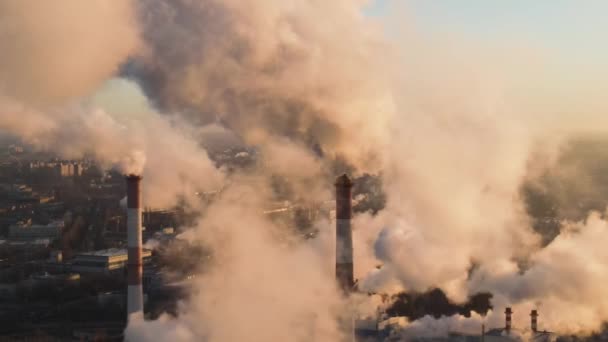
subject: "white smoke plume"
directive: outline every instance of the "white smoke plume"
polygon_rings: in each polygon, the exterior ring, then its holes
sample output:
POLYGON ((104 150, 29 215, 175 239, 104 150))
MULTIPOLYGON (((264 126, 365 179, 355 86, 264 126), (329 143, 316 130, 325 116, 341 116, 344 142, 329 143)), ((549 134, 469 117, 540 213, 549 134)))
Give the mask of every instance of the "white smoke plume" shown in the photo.
MULTIPOLYGON (((25 142, 39 149, 53 151, 66 158, 79 158, 90 154, 103 168, 114 168, 125 174, 143 174, 147 181, 143 189, 146 206, 161 207, 174 205, 183 196, 192 198, 198 190, 212 190, 220 186, 223 177, 220 171, 216 169, 205 151, 193 138, 194 133, 185 125, 175 120, 171 121, 148 107, 138 107, 138 117, 107 105, 114 113, 107 112, 102 101, 85 100, 83 104, 44 111, 16 104, 7 99, 0 104, 5 112, 11 114, 0 117, 0 128, 18 136, 25 142)), ((128 91, 123 87, 122 92, 127 91, 132 98, 142 97, 137 85, 126 81, 109 81, 107 90, 101 89, 99 95, 113 92, 114 83, 127 83, 128 91)))
POLYGON ((381 62, 373 57, 382 44, 376 37, 377 28, 366 25, 361 9, 363 1, 340 0, 331 2, 273 1, 211 1, 156 0, 141 2, 140 13, 143 24, 143 37, 147 48, 144 54, 126 68, 126 73, 140 81, 144 89, 162 108, 175 109, 199 122, 220 120, 250 143, 262 144, 279 136, 310 145, 320 144, 329 155, 340 154, 359 166, 373 168, 380 155, 376 152, 384 143, 386 136, 386 106, 390 104, 382 74, 376 72, 381 62))
POLYGON ((568 223, 560 235, 545 248, 532 256, 530 268, 523 274, 518 274, 516 265, 512 263, 505 263, 489 269, 485 266, 470 280, 469 287, 473 290, 491 290, 506 298, 497 298, 505 303, 514 303, 514 310, 520 314, 513 317, 521 328, 529 326, 529 310, 538 308, 540 313, 539 322, 540 329, 574 332, 589 332, 599 329, 598 318, 606 317, 606 304, 603 299, 601 285, 607 276, 603 269, 608 259, 608 255, 601 246, 608 233, 608 223, 597 213, 592 213, 584 222, 568 223))
POLYGON ((144 173, 147 179, 144 189, 146 206, 172 206, 180 195, 193 196, 198 189, 215 189, 223 177, 215 168, 205 152, 192 137, 195 133, 186 125, 175 120, 171 121, 152 110, 136 84, 119 80, 109 80, 126 60, 140 48, 139 27, 133 2, 129 0, 121 2, 64 0, 55 2, 19 1, 8 0, 0 3, 0 49, 3 55, 0 64, 0 131, 7 132, 40 149, 53 151, 66 158, 78 158, 91 154, 103 168, 115 168, 124 173, 144 173))
POLYGON ((335 285, 332 264, 310 243, 292 243, 289 235, 282 231, 260 213, 267 198, 265 189, 256 185, 256 181, 248 177, 238 181, 222 193, 222 198, 212 205, 194 230, 196 238, 213 247, 213 257, 216 263, 197 278, 196 291, 191 299, 182 309, 178 322, 164 319, 160 322, 129 325, 125 337, 130 341, 142 341, 152 339, 156 341, 172 341, 177 338, 183 341, 273 341, 278 340, 301 341, 339 341, 341 334, 336 323, 336 317, 342 304, 335 285))
MULTIPOLYGON (((559 140, 581 132, 598 122, 588 121, 571 130, 568 117, 559 115, 553 118, 561 124, 545 125, 542 110, 538 118, 526 103, 510 95, 510 89, 528 78, 518 68, 515 82, 499 72, 493 71, 502 81, 487 78, 488 74, 477 75, 487 65, 469 52, 455 58, 458 62, 437 60, 430 55, 423 63, 425 69, 415 68, 398 80, 398 88, 410 91, 397 99, 397 110, 405 116, 393 122, 394 138, 389 153, 396 162, 388 164, 385 181, 388 200, 384 215, 379 215, 374 225, 384 227, 375 241, 376 255, 385 267, 370 274, 363 284, 383 290, 399 279, 404 289, 422 291, 436 286, 443 289, 453 301, 464 302, 468 296, 479 291, 488 291, 494 294, 492 320, 498 326, 502 326, 504 308, 511 305, 518 314, 514 317, 519 327, 529 327, 529 312, 542 302, 541 319, 546 329, 564 333, 588 333, 599 330, 605 318, 605 305, 598 301, 583 301, 575 291, 560 291, 557 295, 550 284, 574 283, 572 276, 585 283, 596 284, 602 281, 589 273, 584 262, 578 263, 575 258, 560 258, 564 265, 554 258, 543 258, 560 240, 555 241, 545 249, 539 248, 539 237, 530 228, 520 191, 522 184, 534 168, 545 167, 545 159, 532 159, 539 154, 552 156, 559 148, 559 140), (518 263, 526 260, 532 267, 522 275, 518 263), (542 259, 555 268, 535 271, 542 259), (474 271, 472 280, 468 274, 474 263, 484 271, 474 271), (496 281, 483 287, 478 284, 497 277, 496 281), (532 291, 522 291, 521 286, 536 289, 532 291), (418 76, 418 70, 425 70, 425 75, 418 76), (527 277, 534 277, 536 281, 526 281, 527 277), (415 84, 422 78, 426 84, 415 84), (558 269, 568 269, 563 272, 552 272, 558 269)), ((578 249, 586 249, 581 241, 573 241, 561 248, 576 257, 578 249)), ((370 240, 367 232, 360 231, 360 239, 370 240)), ((585 293, 592 297, 596 295, 591 287, 585 293)), ((503 62, 509 73, 513 64, 503 62)), ((437 323, 440 328, 449 325, 437 323)), ((602 263, 598 256, 594 262, 602 263)))
POLYGON ((134 168, 141 168, 144 161, 140 151, 123 149, 134 139, 125 140, 122 133, 126 128, 102 111, 81 107, 78 102, 95 91, 103 82, 117 72, 120 66, 138 47, 139 36, 131 0, 114 4, 96 0, 86 3, 75 0, 66 0, 50 3, 40 3, 36 1, 9 1, 0 3, 0 47, 3 57, 0 63, 0 130, 13 134, 32 144, 60 152, 66 156, 79 155, 82 151, 95 153, 106 163, 122 165, 127 172, 134 168), (122 149, 123 153, 116 155, 115 149, 122 149))
POLYGON ((101 0, 82 1, 76 0, 66 0, 47 2, 41 2, 33 0, 9 0, 0 2, 0 48, 2 52, 0 63, 0 94, 4 94, 30 104, 45 105, 53 105, 91 94, 105 79, 117 71, 120 65, 130 54, 134 53, 139 45, 139 30, 135 20, 133 4, 131 0, 112 2, 101 0))
POLYGON ((405 340, 418 337, 447 337, 449 332, 457 332, 475 335, 481 333, 481 326, 484 322, 484 318, 474 313, 471 318, 467 318, 457 315, 443 318, 438 320, 430 316, 426 316, 416 321, 407 323, 400 332, 401 337, 405 340))

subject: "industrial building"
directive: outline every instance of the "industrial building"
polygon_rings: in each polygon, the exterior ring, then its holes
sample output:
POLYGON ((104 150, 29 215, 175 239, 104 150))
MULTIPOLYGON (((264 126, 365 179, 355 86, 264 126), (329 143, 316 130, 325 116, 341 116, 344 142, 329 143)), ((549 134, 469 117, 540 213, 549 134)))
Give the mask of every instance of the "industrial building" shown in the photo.
POLYGON ((82 161, 75 161, 57 160, 55 161, 33 161, 28 164, 30 172, 42 171, 60 177, 64 177, 81 176, 84 170, 85 170, 90 166, 82 161))
MULTIPOLYGON (((124 274, 128 259, 128 253, 126 249, 113 249, 102 250, 77 254, 75 257, 71 268, 73 272, 84 273, 107 274, 124 274)), ((142 258, 144 262, 148 261, 151 258, 152 254, 151 250, 143 249, 142 252, 142 258)))
MULTIPOLYGON (((449 331, 441 336, 436 335, 430 336, 408 336, 407 341, 426 342, 520 342, 524 341, 547 342, 555 341, 559 337, 555 333, 544 330, 542 331, 538 329, 538 320, 539 314, 537 309, 530 312, 530 326, 518 329, 515 329, 512 325, 512 318, 513 312, 509 306, 505 310, 505 323, 504 327, 491 328, 486 331, 485 327, 482 323, 479 328, 479 333, 465 333, 458 331, 449 331)), ((364 341, 403 341, 407 333, 403 330, 407 325, 408 321, 406 317, 389 317, 377 323, 377 330, 375 333, 369 329, 363 329, 358 325, 356 330, 358 339, 364 341)))
POLYGON ((33 224, 31 219, 24 222, 19 222, 9 227, 9 239, 21 240, 44 239, 51 239, 51 240, 60 238, 64 225, 64 221, 53 221, 45 225, 37 224, 33 224))

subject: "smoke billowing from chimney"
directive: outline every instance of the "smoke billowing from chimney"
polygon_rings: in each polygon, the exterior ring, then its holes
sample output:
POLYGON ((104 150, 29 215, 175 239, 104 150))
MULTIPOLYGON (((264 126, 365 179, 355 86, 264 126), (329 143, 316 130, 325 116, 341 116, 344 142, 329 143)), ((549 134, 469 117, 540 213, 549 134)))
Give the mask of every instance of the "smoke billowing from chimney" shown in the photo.
POLYGON ((384 46, 378 28, 366 24, 361 1, 339 0, 324 3, 270 0, 264 2, 231 0, 223 1, 153 0, 141 2, 139 7, 146 53, 133 59, 124 69, 124 74, 136 80, 159 107, 199 123, 213 122, 219 119, 249 143, 262 146, 282 138, 311 147, 320 145, 327 156, 344 155, 351 164, 378 171, 382 155, 374 152, 376 148, 384 145, 391 101, 380 64, 372 55, 384 46), (319 22, 332 23, 329 30, 320 29, 319 22), (366 141, 366 144, 351 144, 357 140, 366 141), (370 121, 369 113, 377 113, 370 121))

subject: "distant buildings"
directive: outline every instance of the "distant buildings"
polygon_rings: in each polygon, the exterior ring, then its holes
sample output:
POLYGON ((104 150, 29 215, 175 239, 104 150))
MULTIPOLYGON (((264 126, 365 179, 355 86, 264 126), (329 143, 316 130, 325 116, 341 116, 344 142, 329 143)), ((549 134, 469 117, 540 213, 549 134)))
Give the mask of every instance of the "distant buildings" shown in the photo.
MULTIPOLYGON (((128 256, 127 249, 113 249, 102 250, 77 254, 72 262, 71 271, 78 273, 101 274, 111 275, 112 274, 124 274, 128 256)), ((142 258, 145 264, 152 256, 151 250, 143 249, 142 252, 142 258)))
POLYGON ((53 221, 46 225, 36 224, 32 224, 31 219, 24 222, 19 222, 9 227, 9 238, 16 240, 52 239, 50 240, 60 239, 64 225, 64 221, 53 221))
POLYGON ((40 272, 42 273, 32 274, 26 282, 27 285, 31 287, 44 285, 49 286, 61 286, 69 283, 73 284, 77 284, 80 280, 80 275, 72 273, 60 274, 50 274, 47 272, 40 272))
POLYGON ((67 177, 82 176, 84 170, 85 170, 90 166, 82 162, 72 161, 34 161, 29 163, 29 170, 31 173, 36 172, 43 172, 47 174, 56 176, 61 177, 67 177))

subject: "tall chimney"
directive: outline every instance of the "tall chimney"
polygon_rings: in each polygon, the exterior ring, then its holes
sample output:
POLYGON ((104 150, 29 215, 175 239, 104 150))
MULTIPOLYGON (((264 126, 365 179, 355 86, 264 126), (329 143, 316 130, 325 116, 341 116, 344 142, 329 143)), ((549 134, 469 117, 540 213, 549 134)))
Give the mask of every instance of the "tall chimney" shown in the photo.
POLYGON ((351 226, 352 210, 352 205, 351 200, 353 183, 347 175, 345 174, 337 178, 335 183, 336 191, 336 279, 340 287, 346 295, 351 291, 354 285, 353 256, 353 250, 351 226))
POLYGON ((511 334, 510 333, 512 327, 511 322, 512 315, 512 311, 510 307, 507 307, 505 311, 505 330, 507 334, 511 334))
POLYGON ((530 315, 531 317, 531 330, 535 333, 538 331, 537 326, 538 311, 536 310, 532 310, 530 315))
POLYGON ((142 225, 141 192, 140 184, 142 178, 138 175, 129 175, 126 177, 127 189, 127 206, 128 210, 127 217, 128 261, 127 264, 128 282, 127 313, 130 318, 134 313, 143 319, 143 301, 142 278, 142 225))
MULTIPOLYGON (((351 226, 352 210, 352 189, 353 183, 346 174, 337 178, 335 183, 336 191, 336 279, 344 295, 348 297, 354 286, 353 255, 353 250, 351 226)), ((355 342, 355 323, 352 309, 349 302, 345 307, 345 311, 340 323, 344 332, 342 342, 355 342)))

